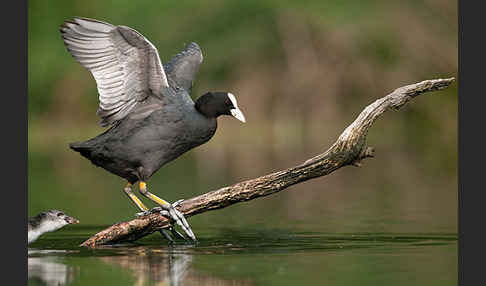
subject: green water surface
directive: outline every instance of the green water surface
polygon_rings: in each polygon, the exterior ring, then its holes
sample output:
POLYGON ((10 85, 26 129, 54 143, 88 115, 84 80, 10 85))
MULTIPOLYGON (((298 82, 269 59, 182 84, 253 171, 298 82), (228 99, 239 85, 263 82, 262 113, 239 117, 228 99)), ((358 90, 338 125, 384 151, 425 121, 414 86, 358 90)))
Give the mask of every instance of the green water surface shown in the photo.
POLYGON ((328 233, 283 229, 254 229, 230 228, 207 229, 198 233, 199 243, 191 246, 181 242, 169 247, 160 234, 155 233, 135 243, 102 247, 94 250, 78 247, 80 243, 104 227, 70 226, 57 232, 43 235, 29 247, 28 263, 29 267, 29 285, 442 285, 457 285, 457 235, 445 233, 328 233))

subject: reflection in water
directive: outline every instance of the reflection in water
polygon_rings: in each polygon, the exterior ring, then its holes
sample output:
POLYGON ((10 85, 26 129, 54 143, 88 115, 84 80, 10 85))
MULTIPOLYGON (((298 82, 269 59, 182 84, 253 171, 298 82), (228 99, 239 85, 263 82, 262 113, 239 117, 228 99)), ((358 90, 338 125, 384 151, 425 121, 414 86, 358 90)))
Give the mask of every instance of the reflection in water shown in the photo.
POLYGON ((172 286, 187 285, 250 285, 249 281, 224 279, 212 276, 205 275, 196 271, 192 266, 193 256, 185 253, 177 252, 177 248, 162 248, 158 249, 141 247, 130 248, 130 253, 122 256, 112 256, 99 258, 105 262, 118 265, 131 271, 137 281, 133 285, 168 285, 172 286))
MULTIPOLYGON (((159 237, 149 244, 129 244, 101 247, 95 250, 81 248, 75 243, 65 243, 73 246, 65 250, 41 249, 29 250, 29 285, 102 285, 106 286, 139 285, 214 285, 218 286, 235 285, 314 285, 316 281, 342 285, 391 285, 405 276, 414 277, 419 281, 431 281, 433 285, 440 277, 439 285, 454 285, 457 280, 457 234, 451 234, 358 234, 325 234, 313 232, 294 233, 283 231, 277 232, 273 230, 265 232, 238 231, 228 232, 224 230, 209 240, 203 240, 197 245, 176 245, 172 247, 160 244, 159 237)), ((49 246, 60 241, 40 240, 37 245, 49 246)))
POLYGON ((40 285, 55 286, 63 286, 72 283, 77 272, 75 268, 58 262, 60 258, 50 257, 28 257, 28 281, 34 281, 39 282, 40 285))
MULTIPOLYGON (((193 265, 194 256, 192 246, 179 246, 170 247, 164 246, 158 247, 136 246, 106 246, 97 250, 98 258, 105 264, 119 267, 132 276, 135 281, 132 285, 162 285, 167 286, 190 285, 251 285, 250 280, 225 279, 199 272, 193 265)), ((88 273, 92 267, 97 267, 95 263, 88 263, 83 266, 72 266, 66 263, 66 257, 70 257, 75 260, 79 258, 85 259, 86 252, 77 250, 54 250, 28 249, 28 275, 29 285, 62 286, 83 283, 79 273, 88 273)), ((96 277, 110 281, 113 274, 109 267, 105 271, 100 269, 102 274, 96 277)))

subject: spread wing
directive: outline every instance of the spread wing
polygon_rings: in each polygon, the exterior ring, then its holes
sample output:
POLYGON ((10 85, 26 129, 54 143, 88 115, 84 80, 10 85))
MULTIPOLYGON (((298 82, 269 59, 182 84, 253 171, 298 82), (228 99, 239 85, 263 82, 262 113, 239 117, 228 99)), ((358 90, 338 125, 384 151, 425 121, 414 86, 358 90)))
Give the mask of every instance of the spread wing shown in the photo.
POLYGON ((123 118, 133 109, 137 102, 142 101, 152 93, 161 95, 161 88, 169 86, 157 49, 142 35, 134 29, 124 26, 116 26, 97 20, 77 17, 72 21, 65 21, 60 29, 64 43, 67 49, 77 61, 91 72, 96 82, 99 95, 99 106, 97 114, 101 119, 100 126, 107 126, 123 118))
POLYGON ((173 57, 164 67, 165 71, 166 71, 169 78, 175 82, 179 86, 183 88, 190 93, 192 87, 192 83, 194 80, 199 66, 203 60, 203 56, 200 48, 197 44, 193 42, 188 45, 184 50, 173 57))

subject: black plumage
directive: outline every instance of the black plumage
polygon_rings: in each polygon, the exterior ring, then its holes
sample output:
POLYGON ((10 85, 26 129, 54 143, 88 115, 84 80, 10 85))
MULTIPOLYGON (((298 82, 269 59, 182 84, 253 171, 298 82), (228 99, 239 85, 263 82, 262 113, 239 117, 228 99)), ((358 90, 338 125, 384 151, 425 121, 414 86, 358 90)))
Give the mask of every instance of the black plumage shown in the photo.
MULTIPOLYGON (((188 94, 181 89, 180 94, 174 93, 172 102, 164 104, 164 97, 157 103, 157 108, 152 107, 149 109, 150 115, 141 115, 137 107, 124 119, 116 123, 107 131, 87 141, 69 144, 71 148, 90 160, 94 164, 107 170, 127 180, 132 184, 138 181, 147 181, 159 168, 187 151, 208 141, 215 133, 217 126, 216 116, 205 116, 195 109, 194 103, 189 102, 188 94)), ((173 92, 169 88, 166 92, 173 92)))
MULTIPOLYGON (((174 210, 173 206, 146 191, 145 182, 165 164, 175 159, 185 152, 206 142, 214 135, 217 127, 217 117, 221 115, 232 115, 245 123, 245 118, 239 109, 235 97, 229 92, 209 92, 198 98, 196 102, 191 99, 190 94, 195 75, 203 58, 200 47, 195 43, 189 44, 183 51, 172 58, 167 65, 163 66, 156 48, 138 32, 129 27, 112 25, 101 21, 84 18, 75 18, 74 21, 66 21, 61 27, 61 33, 67 49, 75 59, 90 71, 96 80, 100 102, 97 114, 101 117, 100 125, 111 127, 101 134, 89 140, 69 144, 71 148, 90 160, 94 164, 127 180, 131 185, 139 181, 141 193, 162 206, 171 218, 181 225, 189 236, 194 238, 189 226, 181 214, 174 210)), ((148 210, 129 190, 125 188, 127 194, 142 211, 148 210)))

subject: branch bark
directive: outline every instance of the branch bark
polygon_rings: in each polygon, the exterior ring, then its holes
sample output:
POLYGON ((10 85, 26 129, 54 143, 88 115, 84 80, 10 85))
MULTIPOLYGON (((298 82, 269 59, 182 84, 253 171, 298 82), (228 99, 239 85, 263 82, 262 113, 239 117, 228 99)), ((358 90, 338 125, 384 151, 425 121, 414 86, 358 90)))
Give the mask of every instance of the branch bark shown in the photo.
MULTIPOLYGON (((377 118, 390 109, 398 110, 415 97, 423 93, 444 89, 454 82, 454 78, 440 79, 428 80, 398 88, 390 94, 377 100, 365 108, 359 115, 342 133, 334 144, 325 152, 307 160, 301 164, 290 168, 249 180, 241 182, 183 201, 177 208, 186 218, 204 212, 224 208, 233 204, 267 196, 281 191, 295 184, 314 178, 327 175, 340 168, 349 165, 360 166, 363 159, 374 156, 374 148, 366 146, 366 137, 369 129, 377 118)), ((83 246, 93 248, 100 245, 133 241, 159 230, 170 226, 169 220, 156 212, 147 216, 116 224, 96 234, 81 244, 83 246)))

